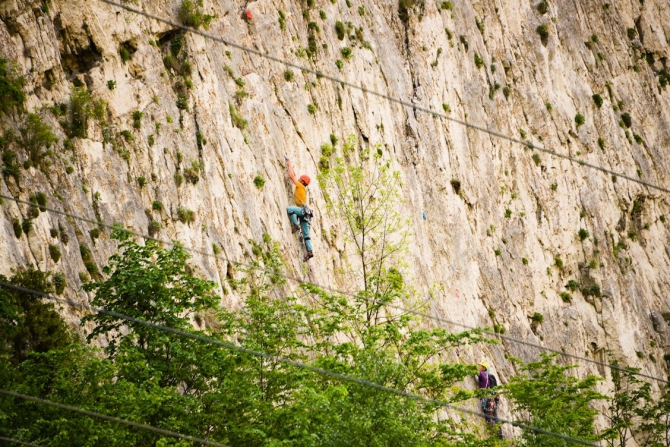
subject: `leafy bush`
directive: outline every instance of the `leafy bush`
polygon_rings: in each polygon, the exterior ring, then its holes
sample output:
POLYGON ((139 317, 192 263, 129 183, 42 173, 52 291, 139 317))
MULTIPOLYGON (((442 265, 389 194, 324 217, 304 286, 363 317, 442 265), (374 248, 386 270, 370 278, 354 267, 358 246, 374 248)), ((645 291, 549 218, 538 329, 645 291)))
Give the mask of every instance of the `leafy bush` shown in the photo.
POLYGON ((543 315, 541 313, 537 312, 535 312, 531 318, 532 321, 540 324, 543 323, 544 319, 543 315))
POLYGON ((293 80, 294 78, 294 73, 290 70, 285 70, 283 74, 285 80, 289 82, 293 80))
POLYGON ((536 153, 534 154, 533 154, 532 158, 536 166, 540 166, 541 162, 540 156, 536 153))
POLYGON ((630 128, 632 125, 632 119, 629 113, 627 112, 626 112, 621 115, 621 119, 624 124, 627 128, 630 128))
POLYGON ((336 21, 335 26, 336 33, 339 40, 343 40, 344 39, 346 34, 346 30, 344 24, 340 21, 336 21))
POLYGON ((17 65, 10 63, 6 58, 0 58, 0 113, 6 113, 10 111, 14 108, 22 109, 24 103, 26 98, 23 88, 25 85, 25 78, 17 75, 18 70, 17 65))
POLYGON ((54 263, 58 263, 59 260, 61 256, 61 252, 58 246, 50 244, 48 248, 49 248, 49 250, 50 256, 54 263))
POLYGON ((603 99, 600 94, 595 94, 591 97, 598 108, 602 108, 601 107, 603 103, 603 99))
POLYGON ((583 115, 579 114, 578 113, 575 117, 575 121, 577 128, 585 123, 585 118, 583 115))
POLYGON ((548 8, 549 6, 546 0, 544 0, 536 6, 539 13, 543 15, 547 13, 548 12, 548 8))
POLYGON ((194 211, 187 209, 179 207, 177 210, 177 216, 179 221, 185 224, 195 222, 196 218, 196 215, 194 211))
POLYGON ((581 228, 580 228, 578 232, 578 236, 580 240, 581 241, 582 241, 586 240, 589 236, 590 235, 588 230, 581 228))
POLYGON ((137 178, 137 181, 140 188, 142 188, 147 185, 147 181, 145 177, 143 176, 141 176, 137 178))
POLYGON ((241 130, 245 129, 248 123, 246 119, 245 119, 240 115, 237 112, 235 108, 232 104, 229 104, 229 109, 231 116, 232 124, 236 127, 241 130))
POLYGON ((264 185, 265 183, 265 179, 259 174, 255 176, 255 177, 253 180, 255 186, 259 189, 261 189, 264 185))
POLYGON ((94 118, 102 123, 105 123, 106 113, 106 102, 101 99, 94 99, 91 95, 90 91, 82 87, 76 87, 72 92, 70 99, 70 122, 67 126, 67 133, 70 138, 78 137, 83 138, 87 137, 88 118, 94 118))
POLYGON ((477 68, 479 69, 484 66, 485 63, 482 57, 477 53, 475 53, 474 56, 474 61, 477 68))
POLYGON ((579 289, 579 284, 577 281, 570 279, 572 280, 569 280, 565 287, 571 291, 573 292, 579 289))
POLYGON ((155 211, 162 211, 164 208, 163 203, 159 201, 153 201, 152 205, 152 209, 155 211))
POLYGON ((545 42, 547 41, 549 34, 549 30, 547 25, 545 24, 540 24, 536 29, 537 34, 540 36, 542 41, 545 42))
POLYGON ((352 56, 352 52, 351 48, 347 47, 342 47, 340 50, 341 53, 345 60, 349 60, 352 56))
POLYGON ((148 232, 150 236, 154 236, 160 231, 162 227, 161 223, 155 220, 151 220, 148 226, 148 232))
POLYGON ((212 21, 219 16, 206 14, 202 13, 203 0, 183 0, 178 11, 178 19, 185 25, 197 29, 201 27, 208 29, 212 21))
POLYGON ((560 293, 560 296, 563 301, 564 302, 568 303, 572 301, 572 295, 569 293, 564 291, 560 293))
POLYGON ((55 289, 55 293, 59 295, 63 293, 66 286, 66 280, 64 275, 59 273, 57 273, 52 276, 52 282, 55 289))
POLYGON ((137 110, 135 111, 134 111, 132 115, 133 121, 133 126, 136 130, 141 128, 141 120, 143 116, 143 112, 137 110))
POLYGON ((29 164, 35 167, 40 167, 45 158, 53 155, 52 151, 43 151, 44 148, 49 149, 53 143, 59 142, 50 125, 43 122, 40 116, 36 114, 29 113, 23 126, 19 128, 21 136, 17 141, 18 145, 27 151, 29 164))
POLYGON ((94 240, 99 238, 101 233, 101 232, 100 228, 97 227, 92 229, 89 232, 90 237, 94 240))

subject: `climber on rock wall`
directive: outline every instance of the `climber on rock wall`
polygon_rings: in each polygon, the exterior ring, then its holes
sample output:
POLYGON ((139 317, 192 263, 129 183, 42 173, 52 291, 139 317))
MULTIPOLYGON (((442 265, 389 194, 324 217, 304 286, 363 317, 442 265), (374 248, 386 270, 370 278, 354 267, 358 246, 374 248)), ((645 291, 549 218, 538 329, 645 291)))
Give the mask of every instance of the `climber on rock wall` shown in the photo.
POLYGON ((301 227, 307 252, 304 258, 305 262, 313 257, 312 245, 309 231, 310 221, 312 214, 311 210, 307 207, 307 194, 306 187, 310 184, 311 180, 309 176, 303 174, 298 178, 295 174, 291 161, 286 156, 285 158, 287 165, 289 177, 295 185, 295 189, 294 196, 295 206, 291 206, 287 207, 287 213, 292 225, 292 233, 296 233, 301 227))

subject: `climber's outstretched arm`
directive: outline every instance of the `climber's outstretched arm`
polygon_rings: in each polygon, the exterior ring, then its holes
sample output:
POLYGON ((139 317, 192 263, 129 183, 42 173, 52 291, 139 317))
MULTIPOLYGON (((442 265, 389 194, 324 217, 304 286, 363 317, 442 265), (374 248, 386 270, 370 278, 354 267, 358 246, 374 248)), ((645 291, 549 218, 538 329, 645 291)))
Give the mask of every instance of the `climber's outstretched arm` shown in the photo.
POLYGON ((292 164, 289 158, 285 157, 287 163, 288 173, 289 176, 291 180, 294 184, 298 184, 298 179, 295 174, 292 164))

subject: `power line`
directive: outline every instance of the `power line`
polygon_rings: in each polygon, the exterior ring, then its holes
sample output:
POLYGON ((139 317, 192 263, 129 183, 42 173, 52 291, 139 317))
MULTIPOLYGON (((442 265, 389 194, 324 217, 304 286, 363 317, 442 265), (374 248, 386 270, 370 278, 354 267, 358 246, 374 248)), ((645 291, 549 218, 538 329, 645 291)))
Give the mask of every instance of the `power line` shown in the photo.
POLYGON ((492 130, 487 126, 472 124, 466 121, 451 117, 437 111, 414 104, 342 79, 311 68, 302 66, 265 52, 260 51, 184 25, 140 10, 130 6, 106 0, 99 0, 106 3, 146 17, 227 45, 238 49, 302 71, 310 73, 333 82, 338 83, 410 108, 427 113, 484 133, 546 153, 556 157, 565 159, 571 162, 610 174, 663 192, 670 193, 670 189, 659 186, 654 184, 589 162, 536 145, 530 142, 517 139, 496 130, 492 130))
POLYGON ((18 444, 27 446, 36 447, 40 447, 39 445, 33 444, 15 439, 4 437, 0 436, 0 441, 4 441, 18 444))
POLYGON ((155 427, 130 421, 123 419, 94 412, 51 401, 6 390, 0 388, 0 394, 31 401, 41 404, 50 406, 82 414, 88 416, 105 420, 149 431, 168 436, 202 444, 218 447, 231 447, 226 445, 211 441, 155 427))
MULTIPOLYGON (((340 380, 372 388, 415 400, 421 402, 446 408, 486 419, 488 415, 451 404, 440 400, 428 398, 412 393, 384 386, 370 381, 349 376, 339 373, 248 348, 231 343, 154 323, 104 309, 98 308, 85 304, 53 296, 45 293, 6 283, 0 281, 0 286, 37 296, 90 311, 107 315, 185 337, 216 345, 239 352, 295 367, 340 380)), ((545 430, 541 428, 524 424, 519 422, 496 418, 498 422, 506 423, 519 428, 593 447, 601 447, 596 444, 566 435, 545 430)), ((17 395, 0 389, 0 393, 17 395)), ((72 411, 82 412, 87 411, 76 409, 72 411)), ((60 403, 52 405, 66 407, 60 403)), ((126 420, 130 424, 141 425, 126 420)), ((38 399, 27 396, 31 400, 38 399)), ((100 415, 109 418, 113 417, 100 415)))
MULTIPOLYGON (((543 346, 535 343, 476 327, 434 316, 405 307, 388 303, 383 303, 390 308, 410 314, 442 323, 469 330, 477 330, 488 336, 497 338, 554 353, 564 357, 579 360, 599 366, 624 372, 664 383, 670 383, 668 380, 640 372, 636 372, 626 368, 573 354, 566 353, 561 350, 543 346)), ((283 278, 297 283, 311 285, 330 292, 365 300, 371 304, 378 303, 374 299, 362 297, 353 293, 339 290, 329 286, 307 281, 297 277, 266 269, 260 266, 230 259, 224 251, 224 257, 198 249, 184 246, 179 243, 180 247, 186 251, 213 258, 283 278)), ((132 230, 126 229, 114 224, 110 224, 52 208, 47 206, 38 206, 41 210, 61 215, 114 230, 119 230, 144 239, 153 241, 170 246, 174 246, 178 244, 168 240, 164 240, 132 230)), ((0 198, 11 200, 18 203, 34 206, 34 203, 9 196, 0 193, 0 198)))

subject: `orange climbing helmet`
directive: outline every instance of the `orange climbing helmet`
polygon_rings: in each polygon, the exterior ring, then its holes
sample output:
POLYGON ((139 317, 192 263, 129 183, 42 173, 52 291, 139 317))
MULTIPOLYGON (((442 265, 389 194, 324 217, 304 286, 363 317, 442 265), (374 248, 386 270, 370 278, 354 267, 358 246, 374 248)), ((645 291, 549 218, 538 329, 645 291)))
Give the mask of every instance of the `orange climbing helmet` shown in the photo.
POLYGON ((306 186, 310 184, 311 180, 309 176, 305 175, 301 175, 303 176, 300 176, 299 180, 301 180, 306 186))

